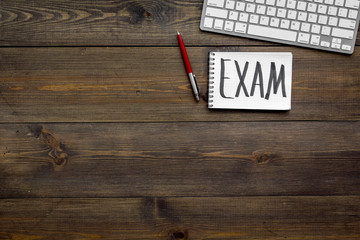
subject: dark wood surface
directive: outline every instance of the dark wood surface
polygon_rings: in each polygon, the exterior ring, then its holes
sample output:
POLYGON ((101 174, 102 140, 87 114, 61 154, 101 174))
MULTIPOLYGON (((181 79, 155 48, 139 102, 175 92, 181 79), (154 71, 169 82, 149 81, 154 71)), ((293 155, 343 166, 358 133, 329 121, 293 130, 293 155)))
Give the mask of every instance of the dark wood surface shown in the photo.
MULTIPOLYGON (((0 239, 190 239, 289 239, 293 240, 302 239, 360 239, 360 47, 350 56, 203 32, 199 30, 202 1, 157 0, 153 1, 96 1, 50 0, 46 1, 0 0, 0 239), (210 111, 207 107, 208 51, 284 51, 293 53, 293 91, 291 111, 236 111, 222 110, 210 111), (194 71, 197 75, 202 97, 198 104, 194 99, 177 44, 176 30, 182 33, 194 71)), ((356 44, 360 45, 360 34, 356 44)))

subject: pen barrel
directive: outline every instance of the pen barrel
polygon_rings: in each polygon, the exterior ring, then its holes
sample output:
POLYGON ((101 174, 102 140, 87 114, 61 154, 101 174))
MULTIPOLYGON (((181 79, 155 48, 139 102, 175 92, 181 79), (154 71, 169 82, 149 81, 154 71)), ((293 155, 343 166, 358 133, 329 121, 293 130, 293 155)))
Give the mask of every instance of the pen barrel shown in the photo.
POLYGON ((185 47, 182 39, 180 35, 178 35, 178 40, 180 47, 183 58, 184 63, 186 68, 187 73, 192 73, 192 69, 190 63, 185 47))
POLYGON ((190 81, 194 94, 195 97, 198 102, 200 99, 200 95, 197 83, 195 77, 196 76, 192 73, 188 73, 188 74, 190 81))

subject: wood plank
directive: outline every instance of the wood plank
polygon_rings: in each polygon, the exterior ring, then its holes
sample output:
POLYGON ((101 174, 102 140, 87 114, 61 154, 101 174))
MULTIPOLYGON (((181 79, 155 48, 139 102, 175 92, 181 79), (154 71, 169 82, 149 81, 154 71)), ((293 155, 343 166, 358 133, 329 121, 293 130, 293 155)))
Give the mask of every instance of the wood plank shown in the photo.
POLYGON ((216 196, 291 195, 360 195, 359 134, 360 122, 312 122, 239 122, 162 123, 48 124, 41 125, 13 124, 0 124, 0 181, 1 187, 0 198, 58 197, 181 196, 216 196))
POLYGON ((133 47, 111 48, 0 48, 0 122, 6 123, 11 122, 120 122, 197 121, 251 121, 274 120, 359 120, 360 98, 359 72, 360 66, 360 48, 356 49, 354 54, 350 56, 289 47, 228 47, 224 48, 200 47, 190 47, 188 51, 203 97, 199 103, 195 102, 178 47, 158 47, 141 48, 133 47), (208 51, 292 51, 294 60, 292 110, 287 112, 249 111, 209 111, 207 107, 208 63, 208 51))
POLYGON ((265 239, 273 240, 282 239, 300 240, 329 239, 360 239, 359 219, 360 215, 359 196, 344 196, 340 197, 253 197, 231 198, 160 198, 156 197, 142 198, 86 199, 59 199, 55 198, 27 199, 0 199, 1 222, 0 239, 6 239, 162 239, 166 240, 187 239, 265 239))
POLYGON ((199 29, 202 4, 202 1, 182 1, 178 0, 170 1, 165 0, 147 1, 142 0, 128 1, 93 1, 87 0, 83 1, 61 0, 39 1, 35 3, 22 0, 5 0, 1 2, 0 35, 0 45, 5 46, 87 46, 124 46, 128 45, 145 46, 152 46, 177 45, 176 31, 182 31, 186 36, 187 44, 195 45, 212 44, 248 44, 265 44, 262 42, 219 35, 215 38, 209 38, 212 34, 203 32, 199 29))
MULTIPOLYGON (((166 45, 177 46, 176 37, 176 31, 184 32, 187 45, 207 45, 275 45, 272 43, 203 32, 199 28, 203 0, 190 1, 176 0, 170 1, 164 0, 146 1, 142 0, 122 1, 113 1, 109 0, 99 1, 85 0, 81 1, 65 0, 29 1, 23 0, 1 0, 0 5, 0 46, 7 46, 124 46, 162 46, 166 45)), ((357 37, 357 44, 360 45, 360 33, 357 37)))

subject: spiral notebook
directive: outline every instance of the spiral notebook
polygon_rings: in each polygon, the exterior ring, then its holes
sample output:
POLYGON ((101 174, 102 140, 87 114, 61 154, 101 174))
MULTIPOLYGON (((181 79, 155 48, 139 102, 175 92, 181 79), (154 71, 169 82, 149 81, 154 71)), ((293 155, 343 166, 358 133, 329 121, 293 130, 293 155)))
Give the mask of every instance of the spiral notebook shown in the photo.
POLYGON ((245 109, 268 110, 291 110, 291 104, 292 66, 292 53, 285 52, 209 52, 209 95, 208 108, 218 109, 245 109))

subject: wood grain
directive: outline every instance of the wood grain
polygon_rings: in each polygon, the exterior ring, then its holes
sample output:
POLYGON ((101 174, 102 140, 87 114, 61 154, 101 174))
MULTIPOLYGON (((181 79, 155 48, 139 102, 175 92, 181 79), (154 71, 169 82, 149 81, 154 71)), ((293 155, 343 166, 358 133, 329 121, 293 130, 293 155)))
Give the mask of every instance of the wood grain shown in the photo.
MULTIPOLYGON (((199 24, 203 0, 155 0, 80 0, 0 0, 0 239, 26 240, 45 239, 102 239, 215 240, 234 239, 349 240, 360 239, 360 150, 359 146, 360 128, 360 48, 356 47, 353 55, 349 56, 199 31, 199 24), (273 52, 284 51, 293 53, 292 111, 211 111, 207 108, 208 62, 208 51, 255 51, 273 52), (175 31, 182 33, 202 95, 201 101, 196 104, 181 58, 175 31)), ((360 33, 356 44, 360 46, 360 33)))
POLYGON ((227 123, 189 122, 187 123, 154 123, 56 124, 34 125, 2 124, 0 130, 0 168, 1 198, 54 197, 85 197, 184 196, 237 196, 310 195, 360 195, 359 136, 359 122, 233 122, 227 123))
POLYGON ((289 47, 232 47, 222 48, 200 47, 190 47, 188 51, 194 72, 197 74, 199 86, 202 96, 200 103, 196 103, 184 67, 178 47, 155 47, 141 48, 133 47, 111 48, 0 48, 0 122, 123 122, 194 121, 252 121, 275 120, 359 120, 360 98, 360 84, 358 70, 360 66, 360 50, 356 49, 354 54, 350 56, 289 47), (287 112, 241 111, 209 111, 207 107, 208 65, 208 51, 289 51, 293 53, 294 62, 293 79, 292 110, 287 112))
POLYGON ((25 199, 16 199, 0 200, 1 215, 0 220, 3 228, 0 232, 0 239, 162 239, 166 240, 189 239, 267 239, 271 240, 286 239, 298 240, 333 239, 351 240, 360 238, 359 219, 360 215, 359 196, 343 196, 341 197, 253 197, 231 198, 159 198, 155 197, 143 198, 85 199, 63 199, 59 198, 25 199))
MULTIPOLYGON (((0 46, 7 46, 127 46, 177 46, 175 35, 177 30, 185 33, 186 44, 195 46, 214 45, 218 46, 231 45, 241 46, 248 45, 276 45, 273 43, 253 40, 244 38, 232 37, 200 31, 199 27, 203 0, 192 1, 174 0, 132 0, 118 1, 106 0, 100 1, 84 0, 80 1, 66 0, 29 1, 23 0, 1 0, 0 5, 0 46)), ((357 44, 360 45, 360 33, 357 37, 357 44)))

